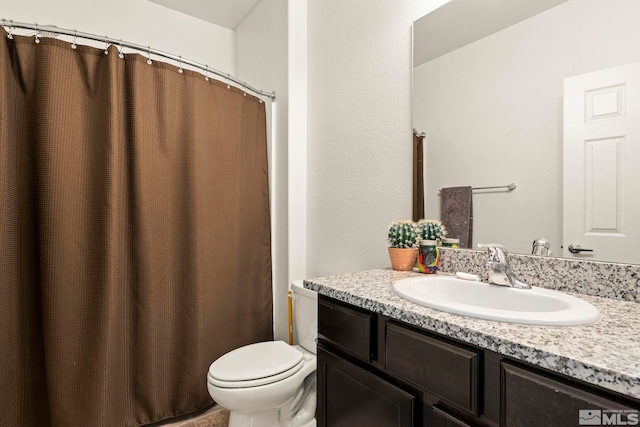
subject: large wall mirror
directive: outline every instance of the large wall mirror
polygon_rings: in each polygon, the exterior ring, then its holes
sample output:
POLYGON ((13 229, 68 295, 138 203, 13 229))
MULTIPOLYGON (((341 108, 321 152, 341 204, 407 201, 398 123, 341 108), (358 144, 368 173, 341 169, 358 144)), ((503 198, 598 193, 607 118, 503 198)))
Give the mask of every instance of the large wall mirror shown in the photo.
MULTIPOLYGON (((566 86, 580 75, 599 76, 598 72, 640 63, 640 0, 452 0, 414 23, 413 114, 414 129, 425 133, 425 217, 440 218, 440 188, 459 186, 486 187, 516 184, 516 189, 478 190, 473 193, 473 242, 503 243, 511 252, 531 253, 533 240, 543 238, 550 242, 553 256, 628 263, 640 263, 640 201, 640 174, 634 183, 627 171, 640 168, 640 157, 629 163, 630 156, 640 152, 640 125, 631 130, 633 137, 627 137, 626 130, 614 130, 614 136, 596 137, 577 152, 563 153, 570 101, 565 99, 566 86), (635 233, 639 239, 622 251, 600 250, 570 254, 567 249, 571 242, 587 247, 588 235, 608 236, 615 246, 635 233), (592 169, 574 174, 583 187, 564 186, 571 179, 564 161, 576 158, 592 169), (564 219, 568 199, 577 196, 589 211, 564 219), (562 235, 568 224, 592 224, 581 236, 570 242, 562 235), (618 171, 601 179, 596 174, 605 163, 618 171), (621 192, 635 188, 635 197, 621 192)), ((589 105, 598 123, 640 122, 640 117, 626 117, 640 108, 640 100, 625 90, 635 88, 636 83, 600 84, 571 98, 589 105)), ((576 116, 584 123, 581 109, 576 116)))

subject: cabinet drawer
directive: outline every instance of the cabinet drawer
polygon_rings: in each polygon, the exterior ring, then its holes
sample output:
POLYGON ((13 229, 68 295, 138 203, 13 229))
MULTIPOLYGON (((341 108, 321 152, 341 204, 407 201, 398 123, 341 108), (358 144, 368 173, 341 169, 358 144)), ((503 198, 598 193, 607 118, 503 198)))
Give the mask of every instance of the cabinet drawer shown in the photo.
MULTIPOLYGON (((580 414, 586 416, 617 417, 617 415, 605 410, 637 409, 620 403, 571 385, 507 363, 502 362, 501 378, 502 382, 502 420, 501 425, 508 427, 537 427, 545 425, 570 426, 578 426, 580 414)), ((601 418, 602 422, 594 425, 627 425, 617 421, 606 424, 605 419, 601 418)), ((589 424, 584 419, 582 423, 589 424)), ((623 415, 622 421, 626 421, 623 415)))
POLYGON ((335 346, 369 363, 375 355, 374 354, 375 315, 365 311, 361 311, 351 306, 347 306, 326 297, 320 296, 318 304, 318 336, 335 346))
POLYGON ((386 370, 419 387, 474 415, 478 415, 479 407, 479 379, 480 353, 438 340, 387 321, 386 328, 385 365, 386 370))

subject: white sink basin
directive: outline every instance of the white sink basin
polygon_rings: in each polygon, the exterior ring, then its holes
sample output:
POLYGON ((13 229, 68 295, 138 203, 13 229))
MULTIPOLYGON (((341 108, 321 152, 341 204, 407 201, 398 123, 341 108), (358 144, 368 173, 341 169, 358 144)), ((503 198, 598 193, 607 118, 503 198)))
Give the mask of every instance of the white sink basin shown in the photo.
POLYGON ((534 287, 530 289, 519 289, 460 279, 448 276, 424 276, 404 279, 394 283, 394 293, 406 299, 427 307, 455 314, 489 320, 523 324, 558 326, 583 325, 596 322, 601 318, 597 308, 584 300, 556 291, 534 287))

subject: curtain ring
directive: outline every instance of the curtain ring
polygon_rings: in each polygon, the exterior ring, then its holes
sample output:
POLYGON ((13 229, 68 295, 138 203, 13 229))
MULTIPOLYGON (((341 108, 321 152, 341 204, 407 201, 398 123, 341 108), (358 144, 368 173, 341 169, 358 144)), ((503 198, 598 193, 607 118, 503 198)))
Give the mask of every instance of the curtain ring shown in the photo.
POLYGON ((109 43, 107 41, 108 37, 109 36, 105 35, 104 40, 105 45, 104 50, 105 55, 108 55, 109 51, 108 52, 109 43))
POLYGON ((35 28, 36 32, 35 37, 35 43, 39 44, 40 42, 39 35, 40 37, 40 32, 38 28, 38 24, 36 22, 35 24, 35 28))
POLYGON ((183 73, 182 62, 182 58, 183 57, 179 56, 178 72, 181 73, 183 73))
POLYGON ((9 39, 13 39, 13 28, 12 23, 13 25, 13 20, 9 20, 9 25, 6 24, 7 20, 4 18, 2 18, 2 26, 7 26, 8 28, 8 32, 7 36, 9 39))
POLYGON ((120 41, 118 49, 119 53, 119 57, 122 59, 124 59, 124 55, 122 45, 122 41, 120 38, 120 41))
POLYGON ((147 64, 151 65, 152 63, 150 51, 150 46, 148 46, 148 50, 147 51, 148 55, 147 64))
POLYGON ((209 69, 208 65, 205 64, 205 80, 208 82, 210 79, 208 73, 209 75, 209 69))
POLYGON ((78 30, 74 29, 74 34, 73 41, 71 45, 72 50, 77 48, 76 42, 77 36, 77 31, 78 30))

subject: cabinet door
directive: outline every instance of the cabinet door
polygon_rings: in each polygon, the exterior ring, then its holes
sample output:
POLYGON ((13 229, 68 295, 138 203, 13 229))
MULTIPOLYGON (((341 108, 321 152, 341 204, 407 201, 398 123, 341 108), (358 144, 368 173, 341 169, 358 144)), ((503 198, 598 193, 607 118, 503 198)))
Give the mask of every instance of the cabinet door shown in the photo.
POLYGON ((414 416, 416 401, 416 397, 376 376, 372 373, 333 354, 319 346, 318 351, 318 422, 320 427, 412 427, 414 423, 414 416))
POLYGON ((502 426, 507 427, 571 426, 586 425, 628 425, 625 410, 636 409, 598 394, 575 387, 567 383, 503 362, 502 367, 502 426))

